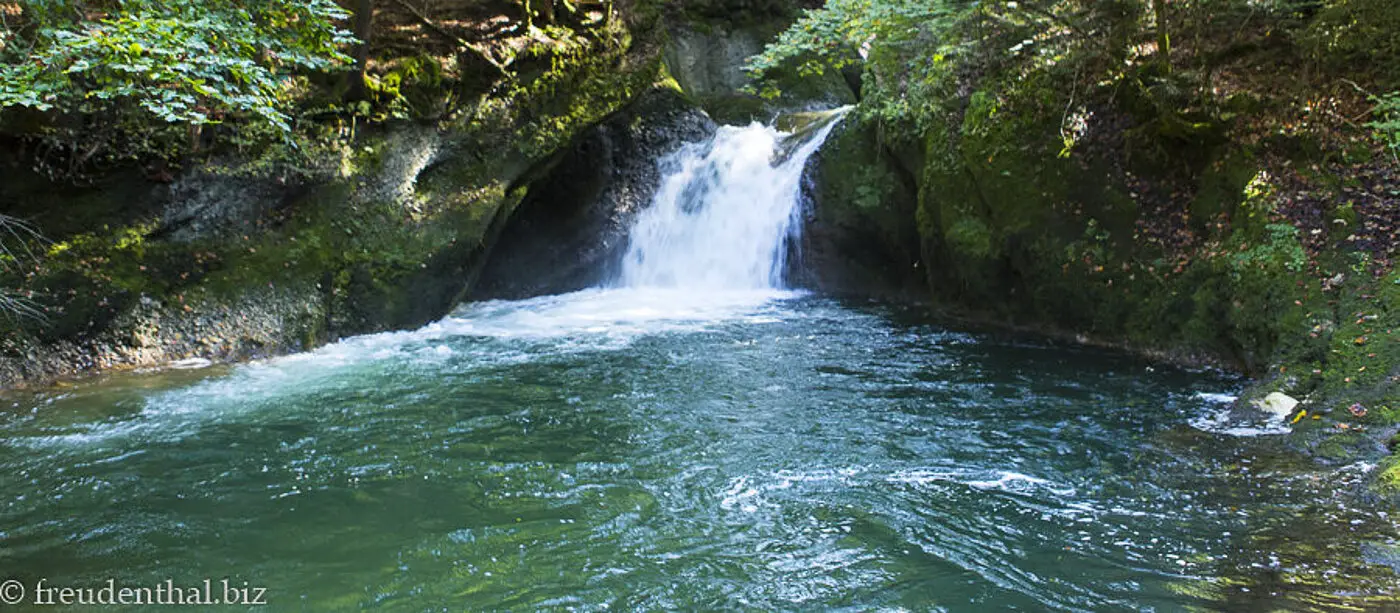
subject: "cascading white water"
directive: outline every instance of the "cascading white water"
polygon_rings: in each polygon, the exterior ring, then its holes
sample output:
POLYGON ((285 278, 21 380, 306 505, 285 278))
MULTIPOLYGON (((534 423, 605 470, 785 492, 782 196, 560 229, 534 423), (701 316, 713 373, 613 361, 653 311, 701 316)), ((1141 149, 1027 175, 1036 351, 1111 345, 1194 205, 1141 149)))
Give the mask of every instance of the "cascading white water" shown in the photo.
POLYGON ((662 160, 663 181, 649 208, 640 213, 632 229, 618 284, 624 287, 705 289, 710 290, 768 289, 781 287, 788 238, 799 228, 800 180, 806 161, 822 145, 842 111, 838 111, 806 134, 790 135, 757 123, 744 127, 723 126, 709 142, 689 144, 662 160), (798 139, 795 148, 785 151, 790 139, 798 139))

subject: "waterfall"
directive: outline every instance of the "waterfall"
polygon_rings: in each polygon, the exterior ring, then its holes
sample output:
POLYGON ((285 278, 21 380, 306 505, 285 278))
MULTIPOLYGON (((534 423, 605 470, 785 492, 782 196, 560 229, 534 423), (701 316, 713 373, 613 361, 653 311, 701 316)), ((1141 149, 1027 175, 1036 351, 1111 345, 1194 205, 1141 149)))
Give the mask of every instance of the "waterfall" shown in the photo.
POLYGON ((723 126, 709 142, 691 143, 661 160, 663 180, 649 207, 639 214, 631 230, 618 285, 635 288, 734 289, 768 289, 781 287, 787 243, 800 228, 800 181, 806 161, 819 148, 846 109, 839 109, 807 129, 791 135, 757 123, 745 127, 723 126))

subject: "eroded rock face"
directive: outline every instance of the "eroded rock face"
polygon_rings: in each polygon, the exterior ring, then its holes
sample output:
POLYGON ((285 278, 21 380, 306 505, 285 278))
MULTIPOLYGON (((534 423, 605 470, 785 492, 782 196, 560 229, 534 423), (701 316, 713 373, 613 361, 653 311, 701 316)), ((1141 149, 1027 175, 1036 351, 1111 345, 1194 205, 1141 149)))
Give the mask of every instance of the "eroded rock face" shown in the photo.
POLYGON ((21 182, 12 171, 15 160, 0 154, 7 178, 0 182, 0 210, 30 221, 59 246, 32 280, 0 279, 12 287, 31 290, 48 313, 45 322, 22 326, 0 320, 0 388, 34 384, 95 369, 137 367, 190 358, 215 361, 245 359, 307 349, 347 335, 418 326, 447 313, 481 277, 488 295, 526 295, 577 288, 597 282, 624 247, 631 215, 647 204, 660 179, 656 159, 687 141, 707 138, 717 127, 684 96, 671 91, 632 95, 662 77, 661 44, 655 33, 638 31, 637 44, 601 50, 607 55, 565 65, 570 87, 550 88, 508 101, 532 112, 500 114, 504 122, 446 126, 403 122, 363 129, 352 143, 338 144, 308 167, 288 167, 270 150, 238 153, 170 175, 163 169, 121 169, 92 186, 60 186, 38 177, 21 182), (487 275, 479 275, 488 259, 495 263, 487 275))
POLYGON ((293 207, 322 183, 351 178, 358 182, 353 197, 357 203, 387 202, 409 209, 415 208, 415 182, 424 169, 436 161, 445 146, 443 135, 431 127, 419 125, 401 125, 383 134, 377 166, 372 173, 344 173, 330 160, 321 161, 322 167, 311 171, 317 178, 309 182, 277 176, 230 172, 238 160, 228 160, 229 168, 196 168, 172 182, 163 198, 159 224, 154 234, 156 238, 180 242, 234 239, 264 231, 277 222, 278 212, 293 207))
POLYGON ((701 97, 734 94, 750 83, 750 79, 742 69, 747 58, 762 52, 766 39, 750 29, 725 30, 720 28, 705 32, 688 29, 671 32, 671 41, 665 53, 665 59, 673 77, 688 94, 701 97))
POLYGON ((469 295, 471 299, 514 299, 571 291, 595 285, 612 276, 626 247, 627 233, 637 212, 645 208, 662 180, 658 160, 684 143, 710 138, 717 128, 713 121, 678 92, 661 88, 642 94, 639 99, 580 135, 569 147, 527 174, 514 189, 527 189, 527 195, 515 210, 495 245, 476 285, 469 295))
POLYGON ((299 190, 277 184, 275 180, 263 178, 232 181, 225 177, 205 172, 195 172, 178 180, 170 186, 170 195, 162 212, 158 233, 174 241, 185 242, 206 239, 223 239, 259 231, 258 223, 299 195, 299 190))

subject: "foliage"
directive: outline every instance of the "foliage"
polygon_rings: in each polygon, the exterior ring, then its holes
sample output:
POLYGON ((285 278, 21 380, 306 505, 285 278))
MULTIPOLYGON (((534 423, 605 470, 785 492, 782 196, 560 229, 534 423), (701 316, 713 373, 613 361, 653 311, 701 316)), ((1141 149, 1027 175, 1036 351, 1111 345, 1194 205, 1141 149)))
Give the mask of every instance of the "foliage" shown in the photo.
POLYGON ((1311 3, 1323 6, 1316 12, 1300 40, 1308 46, 1315 59, 1331 70, 1346 69, 1370 71, 1380 80, 1393 87, 1400 83, 1400 69, 1394 60, 1400 53, 1400 7, 1392 0, 1331 0, 1311 3))
POLYGON ((950 55, 956 52, 957 45, 948 34, 959 26, 971 13, 976 3, 960 0, 932 2, 916 0, 831 0, 822 9, 808 10, 760 54, 748 60, 746 70, 760 77, 786 67, 794 67, 799 75, 812 75, 864 63, 875 76, 873 83, 868 84, 866 110, 878 109, 893 117, 911 109, 902 103, 911 92, 917 97, 947 69, 950 55))
POLYGON ((1264 268, 1272 266, 1279 266, 1292 273, 1302 272, 1306 259, 1306 255, 1297 239, 1299 232, 1294 226, 1284 223, 1273 223, 1265 226, 1267 236, 1266 240, 1234 255, 1233 262, 1238 277, 1239 271, 1252 267, 1264 268))
MULTIPOLYGON (((164 123, 193 127, 239 118, 267 122, 285 132, 291 129, 285 109, 294 71, 329 70, 345 60, 338 47, 352 39, 335 24, 348 15, 330 0, 245 2, 240 0, 124 0, 99 8, 68 0, 37 0, 27 5, 20 23, 5 29, 5 46, 0 52, 0 111, 10 116, 22 108, 44 113, 51 120, 48 132, 76 151, 110 147, 123 137, 164 123)), ((168 153, 169 143, 148 143, 154 153, 168 153)))
POLYGON ((1375 120, 1367 125, 1374 131, 1375 137, 1389 148, 1393 156, 1400 156, 1400 90, 1388 94, 1371 98, 1375 105, 1372 112, 1375 120))

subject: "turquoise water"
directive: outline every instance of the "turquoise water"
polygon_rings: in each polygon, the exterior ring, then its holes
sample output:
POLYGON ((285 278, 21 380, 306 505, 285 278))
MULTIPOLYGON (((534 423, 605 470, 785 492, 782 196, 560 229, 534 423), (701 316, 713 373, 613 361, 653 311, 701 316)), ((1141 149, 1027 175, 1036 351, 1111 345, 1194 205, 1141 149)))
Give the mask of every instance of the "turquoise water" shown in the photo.
POLYGON ((268 611, 590 610, 1328 610, 1343 607, 1397 609, 1394 511, 1358 494, 1368 465, 1324 466, 1295 455, 1275 436, 1232 436, 1199 428, 1239 383, 1222 375, 1156 367, 1118 354, 947 329, 905 310, 774 291, 690 295, 666 291, 594 290, 566 296, 473 305, 424 330, 356 338, 307 354, 230 367, 110 376, 46 391, 4 396, 0 430, 0 578, 70 586, 198 584, 208 577, 264 588, 268 611))

